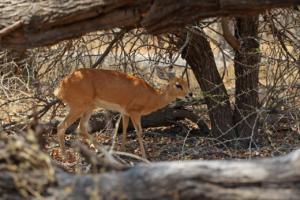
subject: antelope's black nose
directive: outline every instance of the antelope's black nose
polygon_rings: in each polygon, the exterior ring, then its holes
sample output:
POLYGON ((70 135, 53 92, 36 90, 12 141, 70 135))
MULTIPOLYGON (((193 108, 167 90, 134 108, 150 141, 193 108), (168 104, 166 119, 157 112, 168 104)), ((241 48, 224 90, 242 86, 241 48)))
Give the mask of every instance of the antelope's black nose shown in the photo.
POLYGON ((188 92, 190 93, 187 93, 185 97, 187 100, 192 98, 193 97, 193 93, 192 92, 188 92))

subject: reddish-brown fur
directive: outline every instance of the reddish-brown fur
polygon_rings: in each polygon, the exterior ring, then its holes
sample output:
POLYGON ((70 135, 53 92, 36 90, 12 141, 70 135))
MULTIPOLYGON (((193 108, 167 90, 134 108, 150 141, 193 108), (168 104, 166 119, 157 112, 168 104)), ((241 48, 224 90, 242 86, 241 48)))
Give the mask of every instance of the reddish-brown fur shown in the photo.
POLYGON ((120 112, 122 114, 123 126, 122 149, 124 149, 126 140, 126 131, 130 117, 136 130, 143 157, 147 157, 146 156, 142 140, 141 116, 148 114, 165 106, 178 97, 182 97, 185 96, 188 90, 188 84, 182 79, 178 78, 174 78, 169 81, 169 85, 163 90, 157 90, 152 87, 142 79, 119 72, 110 70, 96 69, 79 69, 64 78, 55 92, 56 96, 69 106, 70 110, 68 115, 58 128, 58 135, 61 148, 64 150, 64 132, 74 121, 81 117, 80 126, 80 131, 83 136, 87 137, 87 123, 93 110, 97 107, 102 107, 120 112), (182 88, 177 88, 179 84, 182 88))

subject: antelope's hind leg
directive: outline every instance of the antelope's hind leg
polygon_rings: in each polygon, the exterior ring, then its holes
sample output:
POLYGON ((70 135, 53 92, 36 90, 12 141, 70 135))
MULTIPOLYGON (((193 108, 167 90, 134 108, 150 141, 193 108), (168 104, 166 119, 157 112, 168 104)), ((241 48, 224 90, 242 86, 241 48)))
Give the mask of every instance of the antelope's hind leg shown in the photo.
POLYGON ((80 127, 79 125, 80 131, 80 135, 83 139, 84 142, 88 144, 93 144, 93 140, 91 136, 88 132, 89 122, 89 120, 92 114, 92 109, 90 109, 88 110, 82 114, 80 121, 80 127))

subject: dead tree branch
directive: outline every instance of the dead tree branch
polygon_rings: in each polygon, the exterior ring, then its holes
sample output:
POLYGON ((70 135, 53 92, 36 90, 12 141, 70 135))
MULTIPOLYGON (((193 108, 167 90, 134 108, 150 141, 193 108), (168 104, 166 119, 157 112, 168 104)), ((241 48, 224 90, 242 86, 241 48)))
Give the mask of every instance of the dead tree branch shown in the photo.
POLYGON ((88 198, 95 194, 103 199, 232 199, 298 199, 300 192, 299 181, 300 173, 299 169, 300 163, 300 150, 283 157, 269 159, 242 161, 209 161, 163 162, 147 164, 140 164, 126 171, 114 173, 106 173, 98 175, 76 177, 71 175, 67 180, 62 176, 58 176, 62 187, 61 190, 65 192, 64 188, 73 187, 73 191, 65 195, 71 199, 83 199, 88 198))
POLYGON ((221 19, 221 24, 223 32, 223 36, 224 38, 227 42, 234 50, 239 51, 241 46, 240 43, 240 42, 231 32, 229 25, 229 19, 225 17, 221 19))
POLYGON ((0 31, 7 33, 6 29, 10 29, 9 34, 3 34, 0 47, 9 48, 28 48, 53 44, 65 39, 75 38, 92 31, 109 29, 114 28, 127 28, 144 27, 151 33, 158 33, 169 32, 197 20, 210 17, 223 16, 231 16, 256 14, 265 10, 273 8, 293 6, 300 4, 300 0, 288 0, 284 1, 278 0, 271 1, 265 0, 216 0, 218 1, 204 0, 178 1, 174 0, 157 0, 129 1, 117 0, 119 1, 106 0, 108 1, 79 0, 67 1, 63 3, 59 3, 55 1, 44 0, 38 1, 16 0, 5 0, 0 2, 1 11, 0 12, 0 31), (15 27, 16 21, 21 25, 15 27))
POLYGON ((147 164, 139 164, 130 168, 121 166, 116 168, 115 162, 110 160, 103 161, 100 165, 108 164, 109 167, 100 174, 75 175, 64 172, 54 167, 47 155, 40 151, 29 131, 25 138, 18 136, 9 138, 2 136, 0 146, 0 165, 1 169, 0 174, 0 199, 29 199, 33 196, 39 199, 43 198, 48 199, 89 199, 96 196, 101 199, 218 199, 268 199, 272 200, 287 199, 299 199, 300 189, 300 150, 294 152, 282 157, 252 160, 238 160, 190 161, 180 162, 176 161, 168 162, 159 162, 147 164))
POLYGON ((105 58, 109 53, 115 44, 117 42, 121 39, 122 39, 125 34, 128 31, 124 29, 119 32, 117 33, 116 34, 114 38, 109 44, 107 48, 106 48, 104 52, 99 58, 92 66, 91 68, 97 68, 99 64, 100 65, 103 62, 105 58))

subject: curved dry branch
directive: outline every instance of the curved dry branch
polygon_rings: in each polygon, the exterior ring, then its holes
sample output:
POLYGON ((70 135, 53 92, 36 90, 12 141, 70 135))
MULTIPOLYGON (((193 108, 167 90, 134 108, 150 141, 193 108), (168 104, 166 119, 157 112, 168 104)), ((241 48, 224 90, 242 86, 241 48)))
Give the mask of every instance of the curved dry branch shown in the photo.
POLYGON ((4 31, 0 47, 9 48, 28 48, 53 44, 63 40, 78 37, 86 33, 98 30, 103 30, 113 28, 123 28, 144 27, 151 33, 156 33, 169 32, 199 19, 218 16, 241 15, 253 14, 269 9, 279 7, 285 7, 300 4, 300 0, 275 0, 271 1, 265 0, 218 0, 214 1, 208 0, 192 0, 188 1, 166 0, 143 0, 139 1, 127 0, 115 0, 97 1, 89 0, 57 1, 43 0, 39 1, 27 0, 4 0, 0 2, 0 7, 5 9, 0 9, 0 32, 9 28, 10 32, 4 31), (17 21, 20 25, 14 26, 17 21))
POLYGON ((221 19, 221 24, 223 32, 223 36, 224 38, 227 42, 234 50, 239 51, 240 49, 240 42, 231 32, 229 25, 229 19, 225 17, 221 19))

